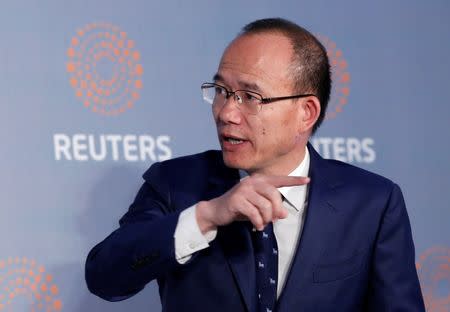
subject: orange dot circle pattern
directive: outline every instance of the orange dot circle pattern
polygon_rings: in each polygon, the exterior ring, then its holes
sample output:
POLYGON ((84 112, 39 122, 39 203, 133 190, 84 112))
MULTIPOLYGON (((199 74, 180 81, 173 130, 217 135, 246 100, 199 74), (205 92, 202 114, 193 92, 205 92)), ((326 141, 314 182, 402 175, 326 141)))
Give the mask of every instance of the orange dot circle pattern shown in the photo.
POLYGON ((342 112, 343 108, 348 102, 348 97, 350 93, 349 83, 350 85, 350 74, 348 71, 348 62, 344 59, 342 50, 338 49, 335 43, 325 36, 319 35, 317 37, 324 46, 327 51, 331 69, 332 87, 330 98, 325 118, 328 119, 332 119, 336 117, 338 113, 342 112))
POLYGON ((76 97, 82 102, 85 107, 98 114, 110 116, 116 116, 133 107, 140 96, 140 91, 143 86, 142 78, 143 72, 143 67, 141 63, 141 54, 135 47, 135 43, 127 34, 118 27, 108 23, 91 23, 77 30, 75 35, 71 40, 67 53, 68 60, 66 69, 69 74, 69 81, 75 92, 76 97), (112 74, 105 74, 100 67, 105 68, 112 74))
POLYGON ((450 310, 450 248, 444 247, 432 247, 421 254, 416 265, 421 285, 422 292, 424 299, 427 312, 449 312, 450 310), (446 288, 447 293, 443 290, 446 288))
POLYGON ((44 267, 37 264, 35 260, 29 259, 25 257, 19 257, 13 258, 11 257, 5 260, 0 260, 0 312, 5 311, 16 311, 13 304, 22 296, 30 302, 30 311, 35 312, 41 311, 47 312, 62 311, 62 301, 56 297, 59 295, 59 288, 53 281, 53 276, 45 271, 44 267))

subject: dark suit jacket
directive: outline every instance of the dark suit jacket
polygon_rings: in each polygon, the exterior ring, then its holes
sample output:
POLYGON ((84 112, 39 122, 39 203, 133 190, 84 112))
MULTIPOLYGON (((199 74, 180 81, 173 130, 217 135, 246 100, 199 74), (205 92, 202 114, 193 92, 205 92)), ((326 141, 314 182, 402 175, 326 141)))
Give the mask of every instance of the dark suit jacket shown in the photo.
MULTIPOLYGON (((398 186, 385 178, 341 162, 322 159, 309 144, 311 158, 308 203, 303 231, 284 289, 277 303, 277 312, 305 311, 341 311, 408 312, 425 311, 415 266, 415 255, 409 220, 401 192, 398 186)), ((237 222, 219 228, 217 237, 207 248, 197 253, 183 266, 175 260, 173 237, 180 212, 202 200, 207 200, 221 195, 239 181, 238 171, 225 167, 219 150, 202 153, 154 164, 144 175, 145 181, 129 210, 120 221, 120 227, 89 252, 86 264, 86 281, 91 292, 107 300, 114 301, 126 299, 140 291, 153 279, 158 281, 163 311, 221 311, 225 312, 254 311, 256 302, 254 264, 249 222, 237 222)))

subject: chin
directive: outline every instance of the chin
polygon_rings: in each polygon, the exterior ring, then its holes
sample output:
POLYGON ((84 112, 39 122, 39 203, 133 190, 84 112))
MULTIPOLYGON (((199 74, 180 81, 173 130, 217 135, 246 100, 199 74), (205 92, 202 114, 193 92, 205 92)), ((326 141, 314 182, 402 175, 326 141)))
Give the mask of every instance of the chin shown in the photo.
POLYGON ((240 157, 236 155, 226 155, 228 154, 223 152, 222 154, 224 163, 227 167, 237 169, 248 170, 251 166, 243 161, 242 157, 240 157))

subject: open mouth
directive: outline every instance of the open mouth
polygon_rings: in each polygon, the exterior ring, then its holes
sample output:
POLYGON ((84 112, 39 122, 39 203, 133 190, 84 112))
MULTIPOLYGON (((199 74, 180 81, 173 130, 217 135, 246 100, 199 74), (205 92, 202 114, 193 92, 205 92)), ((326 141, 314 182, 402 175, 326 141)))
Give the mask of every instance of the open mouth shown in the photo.
POLYGON ((243 143, 247 141, 246 140, 242 138, 235 136, 231 135, 227 135, 223 134, 222 137, 223 142, 233 145, 238 145, 243 143))
POLYGON ((239 139, 229 138, 225 138, 225 142, 226 141, 232 144, 233 145, 240 144, 244 142, 243 140, 239 139))

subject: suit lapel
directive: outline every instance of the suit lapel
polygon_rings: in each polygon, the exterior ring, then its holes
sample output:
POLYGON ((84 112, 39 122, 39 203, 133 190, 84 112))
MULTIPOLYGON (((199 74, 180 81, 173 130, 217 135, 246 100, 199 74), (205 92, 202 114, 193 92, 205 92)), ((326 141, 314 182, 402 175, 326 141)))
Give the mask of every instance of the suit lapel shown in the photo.
POLYGON ((278 307, 277 311, 290 311, 289 307, 298 306, 307 299, 302 297, 304 292, 300 291, 306 287, 310 287, 313 280, 313 273, 314 265, 319 262, 330 236, 333 235, 336 224, 335 220, 338 211, 334 203, 335 189, 339 183, 329 177, 333 175, 327 169, 327 162, 322 159, 314 150, 311 145, 308 145, 311 157, 310 172, 311 181, 309 186, 308 199, 308 204, 304 223, 301 238, 298 243, 296 252, 284 288, 278 301, 278 307))
MULTIPOLYGON (((255 300, 254 295, 255 274, 254 269, 254 258, 250 233, 251 225, 249 222, 234 222, 226 226, 219 228, 217 238, 218 243, 220 244, 230 268, 245 304, 247 311, 252 311, 253 301, 255 300)), ((209 197, 214 198, 223 194, 239 182, 239 175, 238 170, 228 168, 221 162, 216 162, 214 169, 216 172, 209 177, 209 197)))
POLYGON ((250 229, 249 222, 234 222, 228 226, 224 227, 222 232, 218 234, 218 239, 223 249, 224 253, 239 289, 248 311, 252 311, 252 307, 254 306, 255 294, 255 279, 254 256, 250 233, 250 229))

